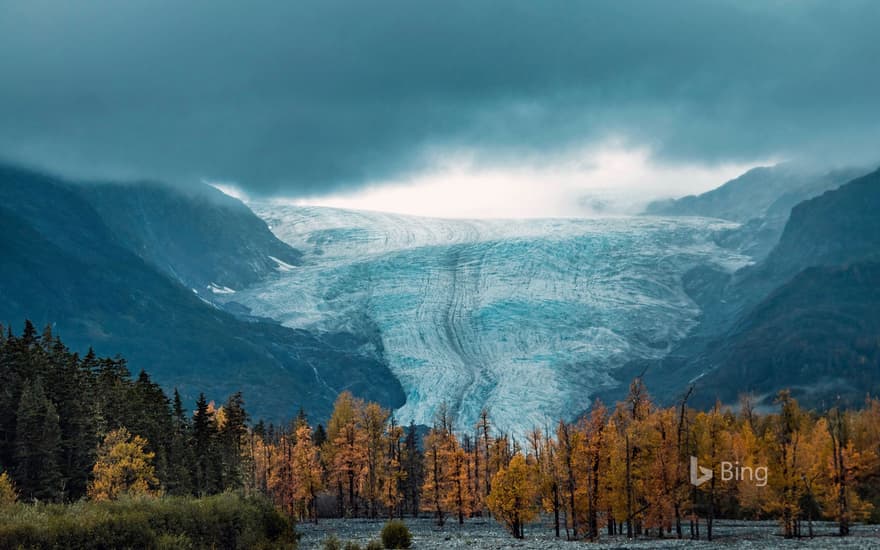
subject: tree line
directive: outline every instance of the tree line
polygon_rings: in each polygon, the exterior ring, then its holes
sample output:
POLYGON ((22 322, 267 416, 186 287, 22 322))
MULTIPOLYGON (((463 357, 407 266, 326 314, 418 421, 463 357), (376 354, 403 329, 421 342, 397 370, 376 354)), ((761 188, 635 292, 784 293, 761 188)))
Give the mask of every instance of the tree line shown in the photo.
POLYGON ((493 516, 516 537, 524 537, 524 527, 544 513, 557 537, 597 540, 602 534, 711 539, 716 518, 778 519, 784 537, 813 536, 813 521, 821 519, 837 521, 839 535, 847 535, 852 522, 879 519, 874 506, 880 503, 880 400, 868 398, 861 410, 847 411, 835 407, 822 413, 802 409, 787 390, 777 394, 777 412, 758 413, 753 398, 744 395, 735 410, 717 405, 707 412, 687 407, 690 391, 673 407, 655 405, 639 378, 631 384, 627 398, 610 408, 596 402, 588 414, 574 422, 559 421, 555 426, 532 430, 520 441, 493 429, 490 412, 484 409, 473 429, 457 432, 447 406, 440 406, 432 426, 418 445, 415 426, 403 431, 388 411, 344 393, 339 396, 325 434, 321 426, 312 432, 302 415, 287 434, 266 439, 255 432, 256 448, 263 449, 257 475, 269 495, 302 519, 317 520, 315 501, 321 495, 334 494, 339 516, 430 514, 439 525, 476 516, 493 516), (711 478, 698 486, 690 482, 690 459, 714 472, 711 478), (766 478, 753 475, 764 470, 766 478))
POLYGON ((240 394, 231 395, 223 406, 216 407, 201 395, 192 410, 185 407, 176 389, 171 399, 143 370, 133 379, 123 358, 98 357, 91 349, 82 357, 68 349, 48 326, 40 334, 29 320, 19 336, 0 328, 0 472, 13 483, 19 500, 52 502, 73 501, 89 496, 105 499, 116 495, 122 486, 142 492, 203 496, 244 487, 246 468, 243 446, 248 430, 248 417, 240 394))
POLYGON ((518 538, 540 515, 559 538, 598 540, 603 534, 711 539, 717 518, 778 519, 784 537, 812 536, 814 520, 833 519, 844 536, 853 522, 877 518, 880 489, 880 400, 868 398, 861 410, 830 409, 821 413, 802 409, 788 391, 779 392, 774 412, 759 412, 752 397, 743 396, 738 406, 700 411, 688 406, 689 392, 672 407, 658 406, 638 378, 631 385, 626 399, 609 408, 597 401, 581 419, 533 429, 520 440, 495 429, 488 410, 482 411, 475 425, 461 431, 447 406, 438 408, 432 427, 401 426, 389 410, 342 392, 326 425, 311 425, 304 410, 286 424, 250 423, 240 393, 216 407, 202 396, 189 414, 176 391, 170 400, 144 372, 132 381, 123 360, 73 354, 47 329, 39 336, 29 322, 19 337, 7 331, 0 341, 0 467, 21 500, 115 499, 121 493, 207 495, 232 489, 265 496, 298 521, 317 521, 320 516, 387 518, 428 514, 439 524, 479 516, 492 516, 518 538), (743 473, 767 469, 766 483, 723 477, 723 462, 743 473), (690 482, 690 460, 712 470, 714 475, 698 486, 690 482))

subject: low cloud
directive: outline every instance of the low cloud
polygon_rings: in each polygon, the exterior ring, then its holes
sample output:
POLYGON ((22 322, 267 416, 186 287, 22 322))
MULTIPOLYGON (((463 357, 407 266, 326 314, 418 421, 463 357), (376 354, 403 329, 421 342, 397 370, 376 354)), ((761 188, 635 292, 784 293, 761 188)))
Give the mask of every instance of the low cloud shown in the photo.
POLYGON ((630 151, 649 151, 653 165, 705 169, 772 158, 840 163, 875 161, 880 128, 880 73, 875 69, 880 47, 875 35, 880 5, 871 1, 754 3, 688 0, 673 3, 625 1, 583 2, 545 1, 412 3, 407 1, 185 2, 155 1, 64 3, 35 1, 5 3, 0 21, 0 157, 79 177, 158 178, 173 182, 230 181, 254 196, 308 197, 357 193, 376 183, 409 181, 442 173, 445 157, 466 152, 472 165, 490 168, 521 163, 549 167, 614 140, 630 151))

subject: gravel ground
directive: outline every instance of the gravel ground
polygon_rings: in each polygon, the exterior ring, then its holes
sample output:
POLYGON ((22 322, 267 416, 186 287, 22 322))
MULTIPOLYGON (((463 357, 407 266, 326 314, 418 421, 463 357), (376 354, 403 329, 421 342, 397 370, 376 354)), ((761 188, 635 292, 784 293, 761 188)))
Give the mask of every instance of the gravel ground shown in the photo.
MULTIPOLYGON (((814 523, 815 539, 786 540, 778 536, 778 523, 768 522, 718 521, 715 528, 714 542, 653 538, 630 541, 623 537, 603 537, 598 543, 586 545, 590 549, 659 548, 738 548, 751 549, 806 548, 880 549, 880 526, 854 526, 852 536, 844 538, 834 536, 836 525, 828 523, 814 523)), ((405 522, 413 532, 413 549, 448 549, 467 548, 479 550, 512 548, 527 549, 573 549, 585 547, 584 541, 569 541, 554 539, 551 528, 545 525, 535 524, 526 528, 524 540, 515 540, 498 524, 491 520, 472 519, 460 526, 456 523, 449 523, 443 528, 436 527, 431 520, 406 518, 405 522)), ((342 542, 355 541, 364 547, 369 540, 378 538, 384 521, 354 520, 322 520, 318 525, 302 524, 296 528, 302 534, 301 549, 321 548, 321 543, 329 534, 335 534, 342 542)), ((705 533, 705 525, 701 525, 701 533, 705 533)))

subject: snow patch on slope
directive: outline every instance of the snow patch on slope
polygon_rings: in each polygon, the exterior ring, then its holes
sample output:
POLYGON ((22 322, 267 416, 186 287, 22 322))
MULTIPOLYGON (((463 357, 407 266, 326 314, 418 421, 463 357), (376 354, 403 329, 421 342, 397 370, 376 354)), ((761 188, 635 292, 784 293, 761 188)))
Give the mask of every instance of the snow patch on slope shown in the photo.
POLYGON ((295 266, 287 263, 273 256, 269 255, 269 259, 270 259, 276 263, 276 270, 283 272, 288 272, 295 269, 295 266))
POLYGON ((212 282, 206 288, 215 294, 225 295, 233 294, 237 291, 226 286, 220 285, 216 283, 212 282))

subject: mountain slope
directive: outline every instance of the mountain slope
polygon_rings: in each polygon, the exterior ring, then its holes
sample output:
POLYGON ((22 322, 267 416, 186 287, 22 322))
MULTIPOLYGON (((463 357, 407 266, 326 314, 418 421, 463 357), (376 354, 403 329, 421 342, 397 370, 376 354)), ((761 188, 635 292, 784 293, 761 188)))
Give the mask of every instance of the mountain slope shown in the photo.
POLYGON ((758 260, 763 259, 778 241, 788 219, 791 210, 796 204, 839 186, 865 172, 857 169, 847 169, 818 172, 786 164, 755 168, 713 190, 700 195, 653 202, 646 209, 645 214, 672 216, 698 216, 719 218, 743 223, 742 227, 718 232, 717 243, 749 255, 758 260))
POLYGON ((731 402, 742 392, 751 392, 769 399, 780 389, 791 386, 797 397, 809 404, 830 406, 838 396, 851 405, 858 405, 866 394, 880 394, 880 262, 857 262, 844 267, 815 267, 804 270, 764 300, 739 322, 727 337, 712 347, 705 363, 715 368, 698 382, 703 394, 731 402))
POLYGON ((710 371, 700 383, 711 392, 728 397, 732 388, 763 390, 777 389, 786 384, 810 388, 814 399, 825 399, 834 392, 853 397, 868 391, 876 391, 880 376, 874 348, 880 326, 880 310, 877 293, 880 283, 876 262, 880 257, 880 176, 878 170, 794 207, 779 243, 762 263, 741 270, 725 296, 741 304, 742 313, 738 322, 721 338, 716 341, 695 361, 710 371))
POLYGON ((818 173, 786 164, 754 168, 714 189, 699 195, 652 202, 646 208, 645 214, 672 216, 697 216, 718 218, 741 222, 745 222, 754 218, 774 216, 778 214, 786 215, 793 206, 826 190, 835 188, 860 174, 858 170, 838 170, 818 173))
POLYGON ((263 221, 253 214, 244 204, 207 185, 192 189, 181 190, 154 183, 123 184, 106 184, 88 185, 81 188, 82 194, 99 214, 104 222, 123 244, 146 261, 209 299, 213 293, 226 293, 252 284, 276 270, 279 264, 272 257, 288 264, 299 264, 301 254, 276 238, 263 221))
POLYGON ((0 170, 0 195, 3 205, 0 222, 0 323, 19 325, 27 317, 39 324, 52 323, 65 342, 81 351, 92 344, 100 354, 123 354, 133 370, 146 369, 166 387, 179 386, 185 397, 192 400, 201 389, 212 398, 220 399, 232 391, 243 390, 253 414, 275 419, 289 417, 301 405, 319 418, 327 416, 338 391, 345 389, 394 407, 403 403, 401 387, 381 360, 382 350, 368 339, 336 331, 317 336, 301 330, 292 330, 270 322, 245 322, 207 303, 130 252, 103 223, 99 215, 80 194, 80 188, 41 174, 2 166, 0 170))

